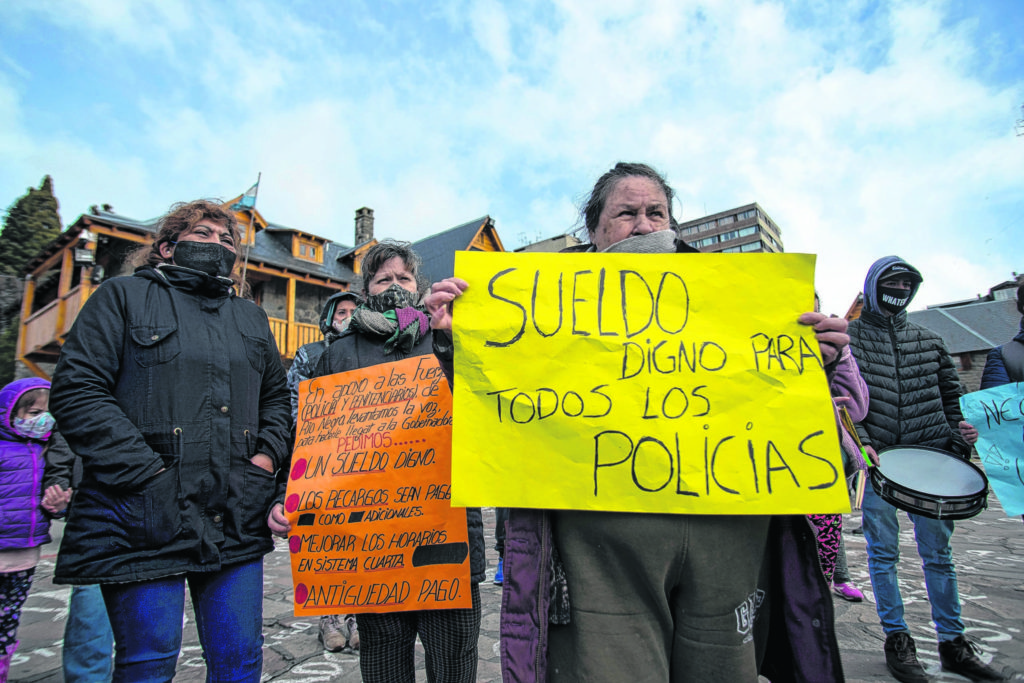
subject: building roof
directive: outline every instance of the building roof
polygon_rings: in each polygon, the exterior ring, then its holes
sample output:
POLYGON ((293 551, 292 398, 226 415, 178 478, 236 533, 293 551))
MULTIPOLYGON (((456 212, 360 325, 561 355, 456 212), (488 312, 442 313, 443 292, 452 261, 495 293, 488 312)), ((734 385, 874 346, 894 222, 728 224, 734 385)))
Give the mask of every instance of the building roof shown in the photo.
MULTIPOLYGON (((353 271, 351 256, 364 245, 347 246, 284 225, 267 222, 260 215, 257 220, 267 228, 256 232, 254 245, 249 252, 249 264, 258 263, 301 275, 307 275, 355 286, 360 277, 353 271), (324 256, 322 264, 293 256, 291 239, 293 234, 323 240, 324 256)), ((469 249, 483 230, 494 230, 494 222, 488 215, 479 218, 415 242, 412 246, 423 261, 422 277, 430 283, 454 275, 454 255, 456 251, 469 249)), ((140 235, 153 235, 158 231, 160 218, 137 220, 116 213, 108 208, 92 207, 88 213, 82 215, 27 267, 27 273, 78 235, 88 222, 107 225, 140 235)), ((494 233, 493 240, 498 241, 494 233)))
POLYGON ((413 243, 413 249, 422 259, 421 278, 428 282, 435 282, 454 275, 455 252, 468 249, 480 231, 489 226, 493 227, 493 222, 489 216, 485 216, 436 234, 413 243))
MULTIPOLYGON (((356 278, 352 269, 340 261, 340 257, 351 252, 352 248, 325 240, 325 255, 322 264, 292 256, 290 239, 292 233, 308 235, 308 233, 277 224, 267 224, 267 230, 257 231, 254 244, 249 253, 249 263, 257 262, 292 272, 351 284, 356 278)), ((79 232, 83 218, 121 228, 137 234, 152 235, 158 231, 160 218, 137 220, 103 209, 95 208, 81 217, 29 266, 30 270, 79 232)))
POLYGON ((983 301, 973 304, 933 307, 920 311, 909 312, 908 316, 909 320, 934 331, 942 337, 950 352, 954 354, 987 351, 1012 339, 1019 329, 1020 315, 1016 308, 1016 302, 1011 300, 983 301))
POLYGON ((351 252, 353 248, 325 240, 323 263, 316 263, 293 256, 290 239, 293 233, 310 234, 278 224, 268 223, 268 229, 256 233, 255 243, 249 255, 249 262, 257 261, 293 272, 302 273, 344 282, 350 285, 357 277, 354 272, 339 259, 343 256, 351 252))

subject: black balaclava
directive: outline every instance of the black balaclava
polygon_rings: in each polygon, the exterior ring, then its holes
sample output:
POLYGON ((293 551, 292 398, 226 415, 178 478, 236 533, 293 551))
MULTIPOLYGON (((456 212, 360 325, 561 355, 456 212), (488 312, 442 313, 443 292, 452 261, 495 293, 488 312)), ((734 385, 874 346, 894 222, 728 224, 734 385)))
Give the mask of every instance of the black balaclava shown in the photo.
POLYGON ((227 277, 231 274, 237 255, 229 249, 219 243, 186 241, 179 241, 176 245, 172 258, 175 265, 203 272, 213 277, 227 277))
POLYGON ((915 294, 918 287, 922 280, 920 273, 908 264, 898 262, 890 265, 877 276, 877 304, 880 309, 895 315, 906 309, 915 294), (893 288, 884 286, 884 281, 895 278, 905 278, 911 280, 913 284, 910 289, 893 288))

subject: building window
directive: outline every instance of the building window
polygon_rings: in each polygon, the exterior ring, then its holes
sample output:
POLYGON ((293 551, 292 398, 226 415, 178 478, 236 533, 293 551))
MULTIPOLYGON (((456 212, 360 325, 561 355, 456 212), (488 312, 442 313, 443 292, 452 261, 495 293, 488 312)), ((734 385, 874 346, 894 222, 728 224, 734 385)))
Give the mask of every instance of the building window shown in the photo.
POLYGON ((962 371, 971 371, 972 367, 971 355, 968 353, 964 353, 959 356, 962 371))
POLYGON ((740 250, 743 252, 748 252, 760 250, 762 246, 760 241, 740 245, 740 250))
POLYGON ((714 244, 718 243, 719 239, 717 236, 710 236, 712 237, 705 238, 697 242, 699 247, 705 247, 714 244))
POLYGON ((740 247, 730 247, 722 250, 722 253, 736 253, 740 252, 740 247))
POLYGON ((735 216, 725 216, 718 219, 718 223, 720 226, 730 224, 735 221, 735 216))
POLYGON ((756 217, 757 213, 755 210, 752 209, 741 213, 737 215, 737 220, 744 220, 756 217))
POLYGON ((300 239, 298 247, 298 256, 304 260, 319 261, 319 247, 316 243, 309 241, 300 239))
POLYGON ((717 225, 716 221, 712 220, 699 225, 698 230, 702 232, 709 230, 714 229, 717 225))

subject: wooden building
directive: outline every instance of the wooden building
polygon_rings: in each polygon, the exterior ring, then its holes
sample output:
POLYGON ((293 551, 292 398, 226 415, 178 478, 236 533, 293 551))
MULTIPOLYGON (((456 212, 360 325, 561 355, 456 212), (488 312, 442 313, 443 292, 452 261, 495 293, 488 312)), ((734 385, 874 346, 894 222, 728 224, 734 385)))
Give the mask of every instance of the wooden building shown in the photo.
MULTIPOLYGON (((356 246, 348 247, 307 232, 268 222, 257 210, 242 210, 235 212, 245 235, 241 249, 244 276, 252 299, 266 311, 283 359, 291 359, 299 347, 322 337, 317 323, 325 300, 337 291, 362 289, 359 273, 362 257, 377 241, 373 234, 373 210, 365 207, 356 211, 355 228, 356 246)), ((109 205, 90 208, 27 265, 16 358, 37 376, 48 377, 79 310, 94 290, 106 279, 129 274, 134 270, 132 256, 140 248, 150 244, 158 228, 158 219, 140 221, 116 214, 109 205)), ((504 251, 491 218, 487 216, 414 243, 414 247, 424 260, 424 278, 432 280, 450 275, 456 249, 504 251)), ((237 197, 223 205, 231 208, 241 197, 237 197)))

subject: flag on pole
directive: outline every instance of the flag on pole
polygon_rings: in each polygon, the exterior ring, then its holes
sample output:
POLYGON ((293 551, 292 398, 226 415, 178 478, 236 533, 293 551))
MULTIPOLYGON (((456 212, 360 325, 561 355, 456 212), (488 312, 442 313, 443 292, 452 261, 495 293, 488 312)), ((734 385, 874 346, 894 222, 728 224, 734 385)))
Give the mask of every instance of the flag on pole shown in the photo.
POLYGON ((241 196, 240 200, 230 207, 233 211, 248 210, 254 208, 258 190, 259 180, 241 196))

